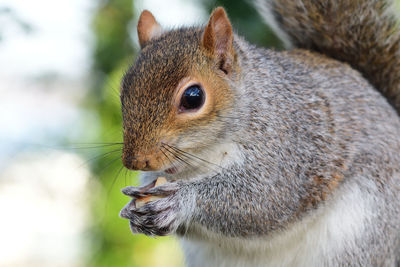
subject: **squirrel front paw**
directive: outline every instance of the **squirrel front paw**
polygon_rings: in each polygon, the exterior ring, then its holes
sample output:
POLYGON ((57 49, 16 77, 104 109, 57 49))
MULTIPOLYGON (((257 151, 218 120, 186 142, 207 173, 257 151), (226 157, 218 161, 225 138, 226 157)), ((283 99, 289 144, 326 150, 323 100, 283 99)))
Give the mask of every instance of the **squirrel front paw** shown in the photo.
POLYGON ((180 184, 173 182, 174 183, 169 182, 162 185, 151 188, 146 187, 135 187, 131 186, 121 189, 123 193, 133 198, 120 212, 120 216, 130 220, 130 228, 133 233, 142 233, 151 236, 163 236, 175 233, 178 227, 182 223, 181 208, 181 188, 180 184), (139 199, 149 197, 157 197, 156 200, 145 203, 139 207, 135 202, 139 199))

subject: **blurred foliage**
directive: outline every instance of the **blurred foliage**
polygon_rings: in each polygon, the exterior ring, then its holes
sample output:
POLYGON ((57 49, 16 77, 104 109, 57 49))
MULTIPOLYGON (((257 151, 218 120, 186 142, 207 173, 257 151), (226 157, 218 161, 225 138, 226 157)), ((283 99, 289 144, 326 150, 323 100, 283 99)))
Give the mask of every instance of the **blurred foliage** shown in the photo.
POLYGON ((116 129, 112 126, 120 127, 121 117, 119 113, 119 108, 111 108, 116 106, 110 106, 109 99, 106 99, 105 96, 110 97, 106 92, 110 88, 115 91, 114 99, 118 99, 118 94, 119 83, 118 79, 112 80, 107 78, 112 72, 122 68, 124 69, 129 65, 127 60, 133 58, 134 51, 129 34, 130 30, 128 27, 133 17, 133 0, 99 0, 99 5, 92 19, 92 27, 95 40, 93 50, 93 59, 92 63, 93 79, 93 90, 92 99, 97 100, 100 110, 108 114, 101 114, 101 118, 105 116, 110 116, 103 122, 111 124, 109 128, 103 129, 116 129))
MULTIPOLYGON (((118 211, 130 200, 120 192, 121 188, 128 185, 137 185, 137 175, 122 167, 120 158, 121 154, 122 130, 119 97, 119 86, 121 78, 137 52, 133 47, 129 33, 135 29, 128 29, 135 19, 133 10, 134 0, 101 0, 93 16, 92 27, 94 36, 92 69, 94 79, 91 92, 86 104, 92 107, 99 118, 101 127, 98 134, 98 138, 104 144, 95 151, 97 156, 91 160, 93 171, 102 186, 103 190, 98 198, 93 200, 93 224, 90 232, 92 247, 92 251, 88 258, 88 266, 163 266, 183 266, 183 257, 179 245, 173 237, 149 238, 142 235, 132 235, 127 220, 119 218, 118 211)), ((252 7, 247 2, 222 0, 214 2, 203 0, 206 9, 211 10, 216 6, 221 5, 226 8, 236 30, 250 41, 259 45, 280 48, 280 42, 273 36, 252 7)))
POLYGON ((106 0, 101 2, 100 7, 99 7, 93 20, 93 31, 95 35, 96 41, 93 56, 95 60, 93 62, 93 68, 107 74, 113 71, 121 62, 125 58, 133 53, 133 50, 129 35, 129 31, 128 27, 129 23, 133 17, 133 0, 106 0))

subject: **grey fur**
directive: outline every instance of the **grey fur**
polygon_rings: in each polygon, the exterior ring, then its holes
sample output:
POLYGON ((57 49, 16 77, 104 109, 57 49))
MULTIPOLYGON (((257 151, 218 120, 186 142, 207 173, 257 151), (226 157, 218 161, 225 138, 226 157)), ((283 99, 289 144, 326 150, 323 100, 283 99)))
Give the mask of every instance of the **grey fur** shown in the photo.
MULTIPOLYGON (((266 266, 271 264, 262 257, 269 253, 270 247, 259 244, 273 239, 311 220, 316 220, 338 202, 352 194, 358 194, 360 203, 349 203, 342 213, 361 213, 353 207, 365 207, 361 227, 341 243, 328 245, 333 249, 317 255, 317 247, 305 253, 312 255, 312 266, 396 266, 400 260, 400 119, 395 110, 384 97, 357 72, 347 65, 318 54, 300 50, 279 52, 257 48, 235 35, 235 49, 237 53, 241 71, 232 77, 231 87, 237 97, 232 106, 217 123, 225 129, 224 135, 215 137, 206 149, 192 152, 199 157, 206 158, 225 151, 220 145, 232 148, 221 162, 222 168, 189 168, 177 177, 178 181, 154 188, 150 193, 163 195, 168 197, 149 203, 137 210, 128 206, 121 211, 121 216, 131 219, 131 231, 154 235, 176 234, 182 239, 188 266, 266 266)), ((213 128, 201 128, 200 141, 207 142, 207 136, 213 135, 213 128)), ((140 189, 133 187, 124 188, 124 194, 136 197, 140 189)), ((161 173, 146 173, 145 181, 153 179, 161 173)), ((282 263, 281 265, 298 266, 302 263, 282 263)), ((329 240, 318 240, 322 242, 329 244, 329 240)), ((341 222, 340 213, 336 221, 341 222)))

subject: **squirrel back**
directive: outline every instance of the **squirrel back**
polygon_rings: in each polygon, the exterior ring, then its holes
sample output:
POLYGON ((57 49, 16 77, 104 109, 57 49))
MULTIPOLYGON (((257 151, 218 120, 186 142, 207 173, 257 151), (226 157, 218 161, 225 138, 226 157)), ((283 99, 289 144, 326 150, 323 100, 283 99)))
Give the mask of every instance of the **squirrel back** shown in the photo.
POLYGON ((393 2, 385 0, 338 0, 334 1, 326 0, 311 1, 307 0, 256 0, 256 4, 261 15, 285 42, 286 46, 292 46, 318 52, 341 61, 346 62, 362 73, 365 78, 379 91, 383 94, 400 114, 400 33, 396 17, 393 11, 393 2))

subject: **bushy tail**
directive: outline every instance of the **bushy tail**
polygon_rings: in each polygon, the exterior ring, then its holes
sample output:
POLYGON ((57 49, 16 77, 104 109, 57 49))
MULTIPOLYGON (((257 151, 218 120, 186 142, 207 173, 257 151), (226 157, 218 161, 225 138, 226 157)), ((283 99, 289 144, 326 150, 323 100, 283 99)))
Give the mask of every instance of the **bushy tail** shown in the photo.
POLYGON ((360 71, 388 100, 400 115, 400 32, 392 1, 386 0, 255 0, 257 8, 262 16, 274 29, 287 45, 316 51, 348 63, 354 68, 360 71))

